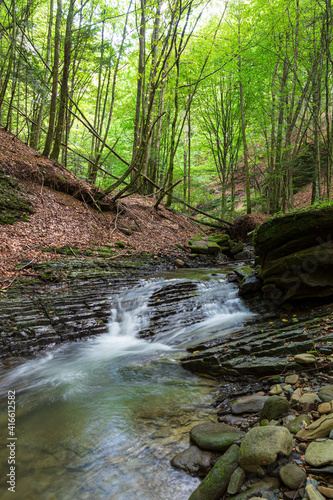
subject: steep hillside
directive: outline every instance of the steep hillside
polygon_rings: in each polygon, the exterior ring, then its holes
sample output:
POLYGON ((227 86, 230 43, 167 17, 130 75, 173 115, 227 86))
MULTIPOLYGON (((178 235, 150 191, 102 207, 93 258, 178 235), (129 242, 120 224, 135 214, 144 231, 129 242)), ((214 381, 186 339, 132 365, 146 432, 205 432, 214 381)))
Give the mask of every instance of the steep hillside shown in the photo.
POLYGON ((179 252, 178 244, 187 244, 189 238, 200 232, 199 227, 186 217, 172 213, 163 207, 157 212, 153 208, 154 200, 148 197, 132 196, 124 198, 116 206, 110 197, 104 201, 103 211, 95 209, 90 203, 89 192, 93 197, 97 190, 87 183, 77 179, 60 165, 42 156, 10 134, 0 130, 0 183, 3 188, 2 197, 0 192, 0 288, 12 280, 22 268, 28 273, 27 265, 31 262, 43 262, 77 256, 83 259, 87 257, 105 255, 110 258, 115 259, 144 252, 156 255, 162 255, 179 252), (22 206, 21 212, 16 210, 16 222, 7 225, 8 217, 18 205, 22 206), (16 196, 10 198, 8 186, 4 181, 11 183, 16 196))

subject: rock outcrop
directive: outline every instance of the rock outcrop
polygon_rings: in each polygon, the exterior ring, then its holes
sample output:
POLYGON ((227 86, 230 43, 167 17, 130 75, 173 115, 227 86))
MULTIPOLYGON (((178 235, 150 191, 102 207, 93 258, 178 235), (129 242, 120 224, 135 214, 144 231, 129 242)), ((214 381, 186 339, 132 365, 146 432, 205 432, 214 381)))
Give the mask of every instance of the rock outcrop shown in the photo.
POLYGON ((260 276, 263 281, 264 298, 278 302, 287 299, 299 300, 301 299, 333 296, 333 242, 332 238, 333 218, 333 206, 320 209, 313 209, 274 218, 265 222, 256 230, 253 240, 256 253, 260 258, 261 264, 260 276))

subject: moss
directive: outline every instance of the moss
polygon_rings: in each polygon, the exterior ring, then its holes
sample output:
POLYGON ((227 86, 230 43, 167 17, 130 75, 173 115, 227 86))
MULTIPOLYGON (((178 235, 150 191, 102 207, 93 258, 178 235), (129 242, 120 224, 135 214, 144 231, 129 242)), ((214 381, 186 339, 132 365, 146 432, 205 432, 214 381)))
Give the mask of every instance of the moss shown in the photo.
POLYGON ((16 180, 0 172, 0 224, 12 224, 18 221, 27 221, 29 217, 34 211, 30 201, 24 198, 24 192, 16 180))
POLYGON ((125 243, 121 241, 115 243, 115 247, 122 249, 125 248, 125 243))

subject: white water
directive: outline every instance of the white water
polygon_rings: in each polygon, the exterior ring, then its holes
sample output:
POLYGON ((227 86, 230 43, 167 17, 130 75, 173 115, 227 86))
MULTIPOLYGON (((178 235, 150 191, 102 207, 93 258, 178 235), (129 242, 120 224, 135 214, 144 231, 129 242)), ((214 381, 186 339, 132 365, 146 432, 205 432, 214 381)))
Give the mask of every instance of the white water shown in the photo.
MULTIPOLYGON (((177 357, 184 354, 183 346, 195 339, 200 341, 218 335, 243 322, 251 315, 237 298, 235 290, 222 275, 212 278, 206 271, 204 281, 199 278, 195 301, 188 301, 190 310, 180 308, 179 315, 175 315, 168 331, 158 334, 152 342, 136 337, 139 331, 149 327, 151 312, 147 304, 152 294, 167 284, 178 283, 185 278, 157 278, 141 282, 139 286, 121 293, 111 312, 109 333, 84 341, 67 343, 1 374, 0 382, 3 395, 8 390, 15 390, 17 399, 18 469, 17 489, 20 499, 58 499, 85 498, 123 500, 138 498, 146 500, 186 500, 199 481, 173 469, 169 463, 170 457, 187 447, 188 429, 203 419, 210 418, 211 387, 202 379, 183 370, 177 363, 177 357), (195 314, 199 304, 201 321, 188 326, 181 326, 181 316, 195 314)), ((0 455, 4 470, 6 470, 6 449, 0 455)), ((6 427, 6 407, 0 421, 6 427)), ((1 498, 10 498, 3 481, 4 494, 1 498)))

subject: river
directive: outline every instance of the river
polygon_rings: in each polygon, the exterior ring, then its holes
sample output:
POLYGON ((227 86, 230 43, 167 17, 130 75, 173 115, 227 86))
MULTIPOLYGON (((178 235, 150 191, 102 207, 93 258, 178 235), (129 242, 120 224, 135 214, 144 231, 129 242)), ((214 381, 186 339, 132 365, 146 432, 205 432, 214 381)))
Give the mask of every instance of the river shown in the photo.
POLYGON ((0 420, 2 443, 0 454, 2 499, 15 498, 8 488, 10 447, 5 444, 14 442, 16 499, 65 500, 70 499, 119 500, 186 500, 200 481, 172 468, 170 459, 188 446, 188 431, 198 423, 217 420, 210 405, 217 390, 216 382, 187 372, 177 362, 191 342, 222 334, 244 323, 251 315, 237 295, 237 288, 226 280, 226 270, 217 270, 181 270, 143 279, 132 289, 122 291, 112 303, 108 333, 99 336, 46 349, 36 357, 0 372, 2 401, 0 420), (8 438, 7 391, 15 391, 16 410, 15 423, 15 440, 8 438), (138 337, 138 332, 147 332, 155 321, 155 335, 151 340, 138 337), (172 291, 189 288, 186 294, 178 299, 172 291))

